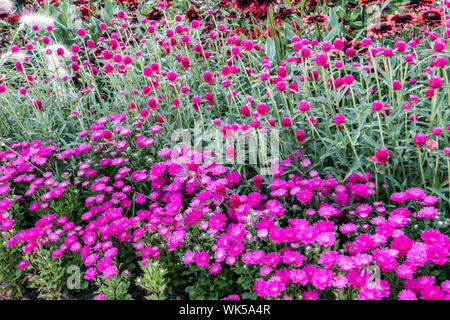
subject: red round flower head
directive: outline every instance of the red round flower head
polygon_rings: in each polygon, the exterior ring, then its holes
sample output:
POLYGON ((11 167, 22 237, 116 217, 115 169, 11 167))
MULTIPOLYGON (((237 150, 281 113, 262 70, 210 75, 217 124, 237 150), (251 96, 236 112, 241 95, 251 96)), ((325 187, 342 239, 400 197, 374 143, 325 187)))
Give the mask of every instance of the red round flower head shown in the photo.
POLYGON ((151 75, 152 73, 153 72, 151 67, 149 66, 144 66, 142 70, 144 75, 145 76, 147 77, 151 75))
POLYGON ((372 101, 371 108, 374 111, 378 111, 382 109, 383 107, 383 103, 381 101, 377 100, 373 102, 372 101))
POLYGON ((240 112, 242 116, 246 117, 250 115, 250 110, 248 106, 249 105, 242 105, 240 108, 240 112))
POLYGON ((426 135, 422 133, 417 133, 413 138, 414 143, 420 146, 420 145, 424 145, 426 142, 426 135))
POLYGON ((260 175, 256 175, 254 178, 253 182, 253 186, 256 188, 261 188, 262 186, 262 177, 260 175))
POLYGON ((344 122, 345 120, 345 116, 341 114, 340 115, 339 113, 335 115, 333 119, 333 121, 336 122, 334 123, 338 125, 344 122))
POLYGON ((298 105, 298 109, 301 111, 308 111, 310 109, 310 105, 308 101, 306 100, 301 100, 298 105))
POLYGON ((147 103, 148 107, 152 110, 156 109, 158 106, 157 100, 155 98, 151 97, 147 100, 147 103))
POLYGON ((148 113, 148 109, 144 108, 140 110, 140 114, 143 118, 144 117, 148 116, 149 112, 148 113))
POLYGON ((286 83, 285 85, 284 81, 280 81, 276 83, 276 90, 282 92, 280 91, 284 91, 286 88, 286 83))
POLYGON ((173 81, 177 79, 177 73, 174 71, 170 71, 167 73, 167 77, 169 81, 173 81))
POLYGON ((111 132, 112 131, 107 130, 103 130, 102 135, 104 139, 108 141, 112 139, 113 135, 111 132))
POLYGON ((255 127, 259 127, 260 125, 260 120, 257 118, 255 118, 250 121, 250 125, 255 128, 255 127))
POLYGON ((393 80, 392 84, 393 88, 393 90, 398 90, 402 88, 402 85, 400 81, 398 80, 393 80))
POLYGON ((241 200, 239 195, 235 193, 233 194, 231 194, 229 200, 230 198, 230 206, 235 209, 239 207, 241 203, 241 200))
POLYGON ((438 76, 432 76, 429 80, 428 84, 430 88, 434 89, 439 88, 441 88, 442 84, 442 79, 438 76))
POLYGON ((291 121, 289 117, 284 117, 281 119, 281 123, 283 127, 290 127, 291 125, 291 121))
POLYGON ((375 156, 375 161, 376 161, 381 164, 385 164, 388 160, 389 156, 389 152, 386 148, 382 147, 382 148, 377 149, 375 156))
POLYGON ((195 29, 195 28, 199 28, 200 24, 198 20, 193 20, 191 23, 191 27, 195 29))
POLYGON ((354 77, 351 75, 345 75, 343 79, 344 83, 348 85, 352 84, 354 80, 354 77))
POLYGON ((342 39, 338 38, 336 38, 333 43, 333 46, 335 50, 343 50, 344 48, 344 41, 342 39))
POLYGON ((431 133, 434 135, 438 135, 442 132, 442 128, 438 127, 434 127, 431 129, 431 133))
POLYGON ((266 104, 264 103, 258 103, 257 107, 257 111, 260 115, 264 115, 268 112, 268 108, 266 104))
POLYGON ((298 142, 303 142, 306 138, 304 130, 301 129, 297 129, 295 133, 296 133, 296 137, 298 142))

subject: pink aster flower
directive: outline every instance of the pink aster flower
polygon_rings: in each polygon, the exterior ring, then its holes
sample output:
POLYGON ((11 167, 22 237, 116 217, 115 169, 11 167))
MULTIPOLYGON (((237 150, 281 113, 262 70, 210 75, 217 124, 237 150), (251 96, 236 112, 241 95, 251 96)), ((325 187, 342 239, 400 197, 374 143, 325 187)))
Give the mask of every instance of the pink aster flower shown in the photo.
POLYGON ((208 266, 209 262, 209 255, 206 251, 202 250, 202 251, 196 253, 195 256, 195 261, 197 265, 198 266, 202 268, 208 266))
POLYGON ((90 267, 92 268, 88 268, 85 272, 84 278, 88 280, 90 280, 94 278, 97 274, 97 269, 94 267, 90 267))
POLYGON ((379 289, 375 287, 376 288, 372 288, 368 286, 363 286, 365 287, 362 287, 359 294, 357 298, 357 300, 381 300, 381 293, 379 289))
POLYGON ((425 199, 426 195, 425 191, 421 190, 423 189, 413 187, 406 190, 405 193, 404 193, 407 199, 416 200, 416 201, 423 200, 425 199))
POLYGON ((20 270, 21 270, 26 266, 28 265, 28 260, 23 260, 18 264, 17 268, 20 270))
POLYGON ((423 208, 417 212, 417 218, 432 218, 438 215, 439 214, 438 210, 434 207, 425 207, 423 208))
POLYGON ((414 274, 416 270, 416 267, 407 263, 404 263, 396 267, 396 275, 401 278, 406 279, 412 279, 414 274))
POLYGON ((289 274, 291 279, 293 283, 301 283, 302 285, 306 285, 309 281, 307 273, 304 270, 300 269, 292 269, 289 274))
POLYGON ((106 267, 106 268, 103 272, 103 276, 104 278, 108 278, 113 277, 116 273, 117 275, 118 271, 117 267, 111 265, 111 266, 106 267))
POLYGON ((434 243, 438 244, 444 242, 445 242, 445 235, 434 229, 430 228, 431 229, 424 230, 421 235, 421 239, 425 241, 426 244, 434 244, 434 243))
POLYGON ((444 265, 449 261, 448 256, 449 256, 449 252, 448 248, 443 247, 441 244, 431 244, 433 245, 428 245, 427 251, 427 255, 428 261, 429 261, 437 265, 444 265))
POLYGON ((439 286, 435 286, 431 285, 422 289, 420 292, 424 300, 440 300, 442 299, 444 295, 439 286))
POLYGON ((334 233, 330 232, 326 232, 318 235, 316 238, 317 243, 325 247, 329 247, 333 246, 336 240, 334 233))
POLYGON ((322 290, 323 290, 328 286, 330 286, 334 275, 334 273, 332 270, 322 269, 318 269, 314 274, 312 278, 312 285, 316 288, 322 290))
POLYGON ((415 242, 412 246, 407 255, 407 262, 413 265, 418 266, 423 266, 427 259, 427 245, 423 243, 415 242))
POLYGON ((267 281, 265 285, 266 288, 265 289, 268 295, 272 297, 278 297, 285 288, 284 284, 279 280, 277 279, 271 279, 267 281))
POLYGON ((405 290, 400 291, 397 296, 398 300, 417 300, 417 296, 416 295, 413 291, 408 289, 403 289, 405 290))
POLYGON ((348 282, 346 277, 343 275, 338 275, 340 276, 335 276, 332 282, 332 285, 333 287, 341 289, 346 287, 348 282))
POLYGON ((339 252, 337 251, 333 251, 329 250, 331 251, 326 251, 320 255, 318 262, 320 264, 326 268, 329 268, 338 262, 339 258, 339 252))
POLYGON ((209 268, 209 273, 212 274, 218 274, 220 272, 221 268, 221 267, 220 263, 212 263, 210 267, 209 268))
POLYGON ((314 290, 310 289, 310 290, 303 291, 302 296, 303 296, 303 300, 318 300, 320 295, 314 290))
POLYGON ((339 231, 344 234, 352 233, 353 232, 357 231, 358 227, 356 224, 350 223, 346 223, 348 224, 343 224, 339 227, 339 231))

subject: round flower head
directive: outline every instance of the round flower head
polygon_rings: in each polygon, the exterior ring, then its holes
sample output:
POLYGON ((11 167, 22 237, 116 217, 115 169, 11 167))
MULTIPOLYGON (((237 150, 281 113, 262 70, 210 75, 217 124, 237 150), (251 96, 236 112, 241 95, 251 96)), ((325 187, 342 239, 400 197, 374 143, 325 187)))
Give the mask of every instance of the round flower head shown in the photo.
POLYGON ((177 79, 177 73, 174 71, 170 71, 167 73, 167 77, 169 81, 173 81, 177 79))
POLYGON ((392 84, 393 88, 393 90, 398 90, 402 88, 402 85, 400 81, 398 80, 393 80, 392 84))
POLYGON ((283 127, 290 127, 291 125, 291 119, 288 117, 284 117, 281 119, 281 123, 283 127))
POLYGON ((430 88, 434 89, 439 88, 442 86, 442 79, 438 76, 432 76, 429 80, 428 84, 430 88))
POLYGON ((373 102, 372 101, 371 108, 374 111, 379 111, 383 109, 383 103, 381 101, 377 100, 373 102))
POLYGON ((310 109, 310 105, 308 101, 306 100, 301 100, 298 104, 298 109, 301 111, 308 111, 310 109))
POLYGON ((438 127, 434 127, 431 129, 431 133, 434 135, 438 135, 442 132, 442 128, 438 127))
POLYGON ((268 112, 268 108, 266 104, 264 103, 258 103, 257 107, 257 111, 260 115, 264 115, 268 112))
POLYGON ((333 121, 334 121, 336 125, 338 125, 344 122, 345 122, 345 116, 341 114, 336 114, 333 119, 333 121))
POLYGON ((415 144, 420 146, 425 144, 426 142, 426 138, 425 134, 421 133, 418 133, 414 135, 413 140, 415 144))
POLYGON ((382 147, 382 148, 377 149, 375 156, 375 160, 379 163, 381 164, 385 164, 388 160, 389 156, 389 152, 386 148, 382 147))
POLYGON ((111 140, 113 136, 114 135, 110 132, 112 131, 107 130, 103 130, 102 135, 105 140, 111 140))

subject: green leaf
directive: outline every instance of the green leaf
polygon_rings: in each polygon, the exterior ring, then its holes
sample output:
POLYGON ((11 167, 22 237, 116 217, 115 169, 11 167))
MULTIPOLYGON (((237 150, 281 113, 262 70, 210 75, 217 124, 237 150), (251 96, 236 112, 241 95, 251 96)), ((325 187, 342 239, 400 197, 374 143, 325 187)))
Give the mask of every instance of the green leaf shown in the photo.
POLYGON ((268 38, 266 42, 265 48, 265 52, 268 58, 269 57, 272 61, 276 60, 276 52, 275 43, 272 38, 268 38))
POLYGON ((324 39, 324 40, 329 41, 333 40, 339 33, 341 29, 341 25, 340 23, 338 24, 332 28, 332 29, 327 35, 324 39))

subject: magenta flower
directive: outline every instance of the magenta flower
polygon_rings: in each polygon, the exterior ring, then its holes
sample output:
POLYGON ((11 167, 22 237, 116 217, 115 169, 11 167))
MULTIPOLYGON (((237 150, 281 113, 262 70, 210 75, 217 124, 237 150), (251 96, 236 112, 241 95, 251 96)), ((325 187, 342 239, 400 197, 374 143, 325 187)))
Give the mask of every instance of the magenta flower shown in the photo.
POLYGON ((337 125, 341 124, 342 123, 346 121, 344 120, 346 120, 344 115, 337 113, 339 114, 336 114, 333 118, 334 123, 337 125))
POLYGON ((382 148, 377 149, 375 156, 373 156, 370 158, 380 164, 386 164, 389 158, 389 152, 386 148, 382 147, 382 148))
POLYGON ((418 133, 414 135, 413 140, 416 145, 420 146, 425 144, 426 142, 426 138, 425 134, 421 133, 418 133))
POLYGON ((431 76, 429 80, 428 85, 430 88, 435 89, 440 88, 442 85, 442 79, 438 76, 431 76))
POLYGON ((301 111, 308 111, 310 109, 310 105, 308 101, 306 100, 301 100, 298 105, 298 109, 301 111))

